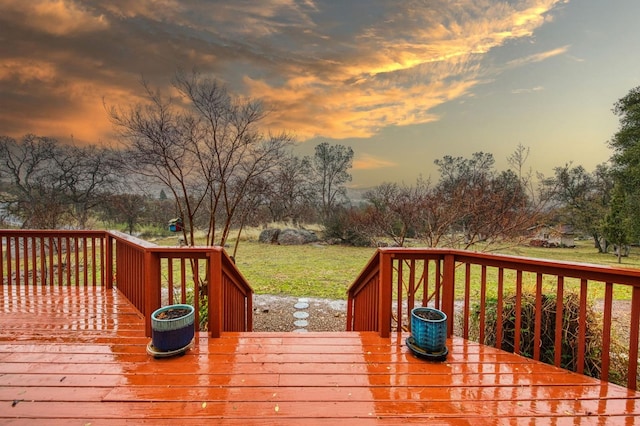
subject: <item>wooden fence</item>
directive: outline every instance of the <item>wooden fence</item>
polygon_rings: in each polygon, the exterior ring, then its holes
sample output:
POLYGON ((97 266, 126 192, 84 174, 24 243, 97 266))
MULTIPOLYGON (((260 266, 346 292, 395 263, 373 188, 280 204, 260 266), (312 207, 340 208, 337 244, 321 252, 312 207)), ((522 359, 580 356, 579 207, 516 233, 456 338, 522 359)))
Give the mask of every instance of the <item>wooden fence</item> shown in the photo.
POLYGON ((222 331, 250 331, 252 327, 252 297, 253 291, 225 251, 219 247, 163 247, 114 231, 8 230, 0 230, 0 284, 18 286, 58 285, 71 286, 104 286, 109 289, 115 284, 116 288, 127 297, 146 319, 146 333, 151 336, 151 313, 162 306, 175 303, 191 303, 196 309, 196 324, 208 330, 213 337, 219 337, 222 331))
POLYGON ((544 325, 552 320, 553 365, 565 367, 569 360, 577 372, 585 373, 593 356, 599 356, 596 375, 604 380, 609 380, 611 374, 617 374, 616 381, 626 380, 627 388, 637 390, 638 374, 638 334, 640 322, 640 270, 510 256, 445 249, 380 248, 348 290, 347 330, 370 330, 379 332, 385 338, 393 331, 410 330, 409 312, 416 306, 432 306, 444 311, 448 317, 448 335, 456 334, 540 360, 547 354, 541 353, 544 325), (568 314, 575 314, 577 326, 571 349, 565 345, 568 314), (524 323, 525 295, 532 295, 535 307, 531 310, 532 324, 524 323), (598 322, 597 341, 587 331, 587 324, 594 319, 598 322), (578 312, 568 313, 568 297, 577 300, 578 312), (551 320, 542 305, 548 305, 550 299, 553 303, 551 320), (488 337, 487 324, 496 324, 488 337), (611 369, 612 363, 621 364, 621 368, 611 369), (596 305, 596 314, 589 308, 596 305), (620 308, 614 313, 614 304, 620 308), (507 342, 506 335, 514 341, 507 342))

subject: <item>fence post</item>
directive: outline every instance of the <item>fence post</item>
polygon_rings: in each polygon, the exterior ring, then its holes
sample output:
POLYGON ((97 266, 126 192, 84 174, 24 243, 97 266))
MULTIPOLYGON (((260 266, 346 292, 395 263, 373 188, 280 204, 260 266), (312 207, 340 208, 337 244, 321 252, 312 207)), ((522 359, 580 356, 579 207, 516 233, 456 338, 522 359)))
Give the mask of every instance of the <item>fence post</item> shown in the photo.
POLYGON ((223 308, 224 304, 222 300, 222 249, 212 249, 209 253, 209 264, 208 301, 208 325, 211 338, 217 338, 221 336, 223 325, 223 308))
POLYGON ((392 291, 392 283, 393 271, 392 264, 393 260, 392 255, 381 250, 380 252, 379 265, 379 305, 378 330, 381 337, 385 338, 390 337, 391 323, 392 291))
POLYGON ((637 374, 632 374, 637 371, 638 363, 638 336, 640 325, 640 287, 634 286, 632 291, 631 316, 630 336, 629 347, 629 361, 627 387, 628 389, 637 390, 637 374))
POLYGON ((103 284, 106 289, 113 289, 113 282, 114 278, 113 273, 114 251, 113 237, 106 231, 104 241, 105 239, 105 243, 104 251, 101 255, 102 262, 103 268, 103 278, 102 276, 103 284))
POLYGON ((444 257, 443 273, 442 280, 442 311, 446 314, 448 319, 447 324, 447 336, 450 337, 453 335, 454 323, 454 309, 455 287, 455 256, 452 254, 446 254, 444 257))
POLYGON ((148 249, 144 249, 144 270, 143 275, 144 279, 144 302, 145 312, 143 312, 145 319, 145 332, 147 337, 151 337, 152 333, 151 314, 156 310, 161 307, 161 294, 160 289, 161 285, 160 280, 160 257, 158 253, 155 253, 148 249))

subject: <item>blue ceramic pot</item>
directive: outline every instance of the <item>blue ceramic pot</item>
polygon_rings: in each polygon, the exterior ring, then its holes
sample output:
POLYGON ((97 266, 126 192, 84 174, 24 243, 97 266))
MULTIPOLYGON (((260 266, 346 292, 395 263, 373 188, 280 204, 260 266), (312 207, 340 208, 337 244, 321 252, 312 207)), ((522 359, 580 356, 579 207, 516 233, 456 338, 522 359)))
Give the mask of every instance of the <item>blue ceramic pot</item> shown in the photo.
POLYGON ((152 343, 155 348, 160 351, 174 351, 185 347, 190 343, 194 336, 195 330, 194 324, 195 310, 193 306, 185 304, 175 304, 160 308, 153 312, 151 316, 152 330, 152 343), (182 309, 187 310, 188 314, 175 318, 162 319, 170 310, 182 309))
POLYGON ((444 351, 446 342, 447 332, 447 317, 445 313, 437 309, 426 307, 419 307, 413 309, 411 313, 411 335, 416 345, 426 352, 433 353, 438 353, 444 351))

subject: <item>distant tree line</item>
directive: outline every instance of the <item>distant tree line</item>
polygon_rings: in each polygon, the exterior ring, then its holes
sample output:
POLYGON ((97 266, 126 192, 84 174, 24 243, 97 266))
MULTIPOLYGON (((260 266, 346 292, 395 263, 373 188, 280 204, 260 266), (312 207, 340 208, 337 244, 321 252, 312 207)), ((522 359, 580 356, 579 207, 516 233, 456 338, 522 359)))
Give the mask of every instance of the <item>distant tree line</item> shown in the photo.
POLYGON ((175 97, 166 97, 143 81, 141 85, 147 101, 136 105, 106 106, 111 121, 119 132, 121 148, 66 145, 45 136, 27 135, 19 140, 0 135, 0 217, 6 224, 13 220, 24 228, 90 228, 94 221, 123 224, 129 233, 146 224, 164 226, 171 217, 179 217, 184 224, 183 237, 188 244, 195 244, 195 230, 205 230, 207 245, 224 245, 233 232, 242 232, 243 227, 286 221, 295 225, 323 223, 327 239, 348 244, 384 244, 405 245, 410 238, 423 245, 479 248, 523 238, 531 227, 539 223, 564 224, 592 237, 598 250, 605 252, 611 244, 618 250, 640 239, 640 88, 633 89, 615 104, 613 112, 620 117, 620 129, 608 144, 615 150, 609 162, 598 165, 593 173, 571 163, 555 169, 552 177, 537 176, 537 184, 526 164, 530 149, 519 145, 508 159, 511 168, 498 172, 492 153, 476 152, 470 158, 446 156, 434 161, 440 173, 437 182, 419 177, 413 185, 387 182, 366 191, 358 204, 350 201, 346 191, 354 154, 351 148, 324 142, 317 145, 313 156, 300 157, 293 155, 291 135, 264 133, 262 123, 269 112, 259 100, 235 97, 216 81, 200 75, 177 73, 173 81, 175 97))
MULTIPOLYGON (((175 216, 183 217, 184 211, 191 212, 188 228, 205 229, 213 220, 219 220, 231 229, 245 224, 262 225, 276 221, 296 224, 323 223, 325 214, 333 210, 335 205, 348 203, 344 183, 351 177, 347 172, 352 160, 353 153, 350 149, 340 145, 331 146, 325 142, 316 146, 316 156, 299 158, 285 151, 271 159, 267 173, 249 181, 243 193, 235 186, 220 193, 221 200, 213 219, 209 216, 211 204, 203 204, 195 195, 201 195, 202 188, 192 176, 191 166, 170 171, 180 176, 177 187, 184 190, 183 195, 175 189, 174 177, 163 180, 145 172, 143 161, 137 162, 132 155, 142 155, 129 149, 117 150, 92 146, 77 146, 61 144, 55 139, 29 134, 18 140, 0 135, 0 220, 6 225, 14 223, 25 229, 82 229, 94 227, 98 221, 103 225, 124 224, 126 232, 133 233, 139 225, 164 225, 175 216), (239 201, 230 206, 230 195, 235 195, 239 201), (341 164, 339 173, 335 172, 336 164, 341 164), (191 207, 195 199, 197 208, 191 207)), ((229 181, 238 186, 240 177, 246 177, 243 167, 240 176, 232 174, 229 181)))

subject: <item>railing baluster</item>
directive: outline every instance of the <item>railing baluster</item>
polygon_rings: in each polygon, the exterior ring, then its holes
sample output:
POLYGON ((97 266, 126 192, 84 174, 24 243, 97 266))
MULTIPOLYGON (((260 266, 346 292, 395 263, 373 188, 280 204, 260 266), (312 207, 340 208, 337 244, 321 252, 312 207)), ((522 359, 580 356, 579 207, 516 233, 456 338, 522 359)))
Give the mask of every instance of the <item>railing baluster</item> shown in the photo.
POLYGON ((496 338, 495 347, 502 350, 503 318, 503 306, 504 302, 503 298, 504 286, 504 270, 501 266, 498 270, 498 285, 497 289, 496 322, 496 338))
POLYGON ((535 317, 534 348, 534 354, 533 359, 537 360, 541 360, 541 355, 540 351, 542 334, 542 302, 543 280, 543 274, 537 272, 536 277, 536 292, 535 313, 535 317))
POLYGON ((71 266, 72 262, 71 255, 71 240, 68 236, 65 239, 66 254, 65 255, 66 278, 66 285, 70 285, 72 284, 71 277, 71 266))
POLYGON ((402 331, 403 309, 403 290, 404 286, 403 284, 405 281, 403 274, 403 269, 404 259, 394 259, 394 262, 397 263, 397 287, 396 285, 397 292, 397 296, 396 309, 398 314, 397 316, 396 331, 398 332, 402 331))
POLYGON ((13 282, 12 275, 13 275, 12 270, 12 242, 13 238, 9 236, 8 236, 6 240, 7 240, 7 251, 6 255, 7 263, 7 271, 8 283, 10 286, 13 282))
POLYGON ((614 283, 608 282, 605 285, 604 315, 602 344, 601 379, 605 381, 609 381, 610 356, 611 336, 612 314, 613 284, 614 283))
POLYGON ((480 295, 480 301, 479 324, 479 342, 485 344, 485 327, 486 305, 486 300, 487 278, 487 269, 486 265, 481 265, 481 279, 480 286, 481 284, 480 295))
POLYGON ((17 286, 19 286, 21 282, 21 270, 20 263, 21 265, 20 258, 20 241, 23 239, 18 237, 15 241, 16 242, 15 251, 15 260, 14 258, 15 263, 16 283, 17 286))
POLYGON ((463 338, 468 340, 469 336, 470 298, 471 278, 471 264, 466 262, 465 267, 465 289, 463 309, 463 338))
POLYGON ((22 271, 23 269, 24 283, 25 287, 28 291, 29 283, 29 238, 26 236, 22 238, 23 247, 22 245, 23 252, 22 271))
POLYGON ((181 292, 181 303, 184 303, 183 304, 187 302, 186 297, 186 260, 182 257, 180 260, 180 272, 181 280, 180 284, 181 292))
POLYGON ((57 276, 58 280, 57 284, 61 286, 63 281, 62 278, 63 274, 62 249, 62 238, 57 236, 56 240, 57 268, 57 276))
POLYGON ((627 380, 627 387, 633 390, 637 390, 638 353, 640 321, 640 287, 634 286, 632 293, 630 325, 629 354, 628 353, 629 362, 627 380))
POLYGON ((174 304, 174 272, 173 268, 174 262, 174 257, 167 257, 167 272, 168 276, 167 280, 168 298, 168 304, 170 305, 174 304))
MULTIPOLYGON (((412 310, 415 306, 416 278, 416 259, 410 259, 409 282, 409 286, 407 296, 407 329, 410 330, 411 321, 410 314, 412 310)), ((399 300, 400 304, 399 308, 398 313, 399 318, 403 317, 402 312, 402 300, 399 300)), ((401 327, 399 331, 403 330, 401 327)), ((400 297, 397 298, 400 299, 400 297)))
POLYGON ((586 327, 587 303, 588 280, 582 278, 580 285, 579 315, 578 336, 578 346, 576 372, 583 374, 585 365, 586 327))
POLYGON ((441 308, 440 292, 441 292, 442 283, 441 264, 442 260, 438 259, 435 264, 435 277, 436 275, 434 293, 435 297, 435 301, 434 305, 437 310, 441 308))
MULTIPOLYGON (((0 236, 0 285, 4 284, 4 261, 5 255, 3 247, 5 246, 5 242, 8 239, 3 236, 0 236)), ((6 243, 6 247, 9 247, 8 242, 6 243)), ((6 283, 10 285, 10 282, 6 283)))
POLYGON ((423 283, 422 306, 428 306, 429 296, 430 271, 430 261, 428 258, 423 260, 423 283))
POLYGON ((54 246, 53 239, 54 238, 51 237, 47 238, 48 246, 48 256, 49 268, 49 272, 48 276, 49 286, 53 286, 54 284, 55 279, 54 272, 54 246))
POLYGON ((85 286, 89 286, 88 279, 88 269, 87 265, 88 261, 87 262, 88 256, 88 241, 86 237, 83 237, 81 241, 82 241, 83 247, 82 256, 83 260, 82 262, 84 266, 83 269, 83 281, 85 286))
POLYGON ((37 241, 38 241, 36 237, 31 237, 31 262, 32 268, 30 271, 32 279, 34 286, 38 286, 38 276, 37 271, 38 273, 37 250, 37 241))
POLYGON ((46 251, 45 242, 46 241, 44 237, 40 236, 39 238, 40 264, 40 269, 39 273, 40 279, 40 285, 46 285, 46 270, 47 272, 46 264, 47 264, 45 255, 46 251))
POLYGON ((194 288, 193 293, 194 294, 193 299, 193 303, 195 310, 195 317, 194 321, 197 328, 199 325, 199 321, 200 313, 199 311, 200 293, 199 264, 197 257, 196 259, 192 259, 192 266, 193 284, 194 288))
POLYGON ((564 291, 564 277, 559 275, 557 280, 556 301, 556 307, 555 330, 555 343, 554 362, 557 367, 561 367, 562 347, 563 321, 564 291))
POLYGON ((521 353, 520 344, 521 335, 522 319, 522 306, 521 302, 522 296, 522 285, 523 275, 521 270, 517 270, 516 277, 515 316, 514 339, 514 353, 519 354, 521 353))

